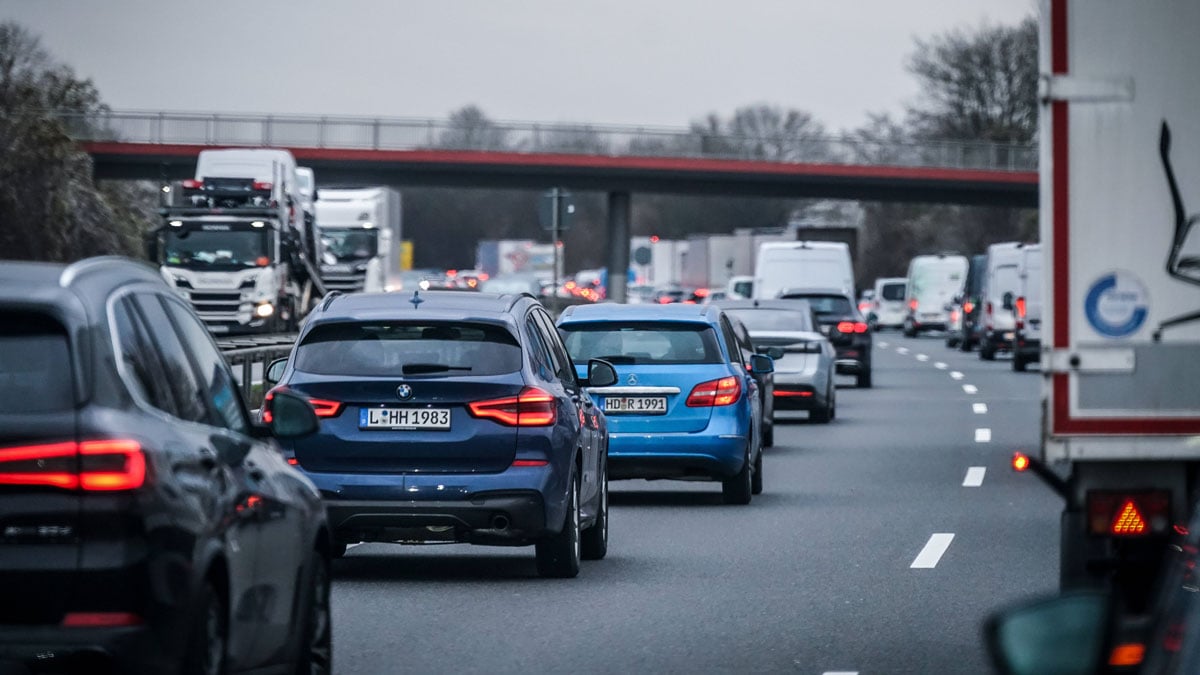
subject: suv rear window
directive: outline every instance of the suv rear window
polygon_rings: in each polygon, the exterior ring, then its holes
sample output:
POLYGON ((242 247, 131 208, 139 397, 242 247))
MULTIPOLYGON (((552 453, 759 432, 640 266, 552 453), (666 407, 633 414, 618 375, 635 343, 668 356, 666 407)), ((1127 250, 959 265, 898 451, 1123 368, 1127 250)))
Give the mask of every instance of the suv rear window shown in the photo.
POLYGON ((326 375, 397 377, 401 375, 410 376, 496 375, 517 372, 522 366, 522 351, 515 338, 502 326, 476 323, 414 323, 372 322, 326 324, 314 328, 297 348, 295 368, 304 372, 326 375))
POLYGON ((616 364, 715 364, 724 362, 714 331, 708 324, 654 322, 636 323, 596 322, 592 323, 574 323, 560 326, 569 353, 576 363, 586 363, 587 359, 600 358, 616 364))
POLYGON ((33 313, 0 312, 0 414, 51 412, 69 410, 74 407, 72 366, 66 331, 58 322, 44 315, 33 313))

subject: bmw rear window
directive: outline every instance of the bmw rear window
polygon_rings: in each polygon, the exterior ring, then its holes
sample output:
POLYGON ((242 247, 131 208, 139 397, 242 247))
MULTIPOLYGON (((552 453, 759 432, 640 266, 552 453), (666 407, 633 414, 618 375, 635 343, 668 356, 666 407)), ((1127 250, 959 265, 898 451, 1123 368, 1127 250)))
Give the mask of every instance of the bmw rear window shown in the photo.
POLYGON ((620 365, 661 364, 715 364, 724 362, 715 333, 710 325, 697 323, 646 322, 642 323, 595 322, 591 323, 571 323, 560 326, 569 353, 576 363, 586 363, 587 359, 598 358, 620 365))
POLYGON ((0 312, 0 414, 53 412, 69 410, 74 407, 72 366, 66 331, 60 323, 41 314, 17 312, 0 312))
POLYGON ((383 377, 414 376, 496 375, 517 372, 522 366, 522 351, 515 338, 502 326, 481 323, 401 322, 373 322, 369 323, 340 323, 320 325, 307 334, 296 350, 296 370, 314 374, 383 377))

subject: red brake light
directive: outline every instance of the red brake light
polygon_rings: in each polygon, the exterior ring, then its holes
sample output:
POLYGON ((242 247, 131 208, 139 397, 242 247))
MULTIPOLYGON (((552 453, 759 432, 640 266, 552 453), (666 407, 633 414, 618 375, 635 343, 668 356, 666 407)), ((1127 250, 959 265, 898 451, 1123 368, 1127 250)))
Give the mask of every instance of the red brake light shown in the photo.
POLYGON ((203 187, 203 180, 191 179, 186 179, 182 181, 182 187, 186 189, 199 189, 203 187))
POLYGON ((774 390, 774 397, 812 397, 814 392, 808 391, 800 391, 778 390, 774 390))
POLYGON ((312 406, 317 417, 324 418, 336 417, 341 412, 343 405, 341 402, 329 400, 311 398, 307 400, 312 406))
POLYGON ((556 422, 556 411, 555 398, 543 390, 533 387, 527 387, 516 396, 468 403, 468 408, 472 416, 483 419, 490 419, 507 426, 550 426, 556 422))
POLYGON ((135 489, 144 485, 146 472, 145 456, 139 443, 131 440, 91 440, 78 443, 67 442, 0 449, 0 484, 15 485, 38 485, 90 491, 114 491, 135 489))
POLYGON ((262 409, 261 416, 263 424, 271 424, 273 421, 273 414, 271 408, 276 389, 272 389, 265 394, 262 409))
POLYGON ((1111 666, 1135 666, 1141 664, 1143 660, 1145 652, 1145 648, 1143 644, 1139 643, 1123 643, 1114 646, 1110 654, 1108 664, 1111 666))
POLYGON ((548 460, 521 459, 517 459, 513 461, 511 466, 516 467, 539 467, 548 465, 548 460))
POLYGON ((963 304, 962 308, 965 313, 969 314, 973 311, 974 307, 973 303, 968 301, 963 304))
POLYGON ((1090 492, 1087 498, 1089 531, 1093 534, 1123 537, 1134 537, 1166 533, 1170 526, 1170 502, 1169 493, 1165 491, 1154 491, 1131 494, 1108 492, 1090 492))
POLYGON ((854 327, 854 332, 859 334, 866 333, 869 329, 869 325, 864 322, 855 322, 854 327))
POLYGON ((1018 317, 1023 318, 1026 316, 1026 299, 1023 297, 1018 297, 1015 302, 1015 306, 1016 312, 1018 317))
POLYGON ((917 299, 913 297, 908 304, 910 309, 914 311, 918 310, 919 303, 917 299))
POLYGON ((271 191, 273 188, 273 183, 269 182, 259 181, 252 181, 252 189, 256 191, 271 191))
POLYGON ((841 333, 848 334, 854 332, 854 322, 846 321, 842 321, 844 322, 839 322, 836 326, 837 331, 841 333))
POLYGON ((142 618, 137 614, 122 612, 72 612, 65 615, 61 623, 62 627, 101 627, 132 626, 142 624, 142 618))
POLYGON ((712 407, 730 405, 734 403, 741 397, 741 386, 737 377, 726 377, 696 384, 686 400, 687 407, 712 407))

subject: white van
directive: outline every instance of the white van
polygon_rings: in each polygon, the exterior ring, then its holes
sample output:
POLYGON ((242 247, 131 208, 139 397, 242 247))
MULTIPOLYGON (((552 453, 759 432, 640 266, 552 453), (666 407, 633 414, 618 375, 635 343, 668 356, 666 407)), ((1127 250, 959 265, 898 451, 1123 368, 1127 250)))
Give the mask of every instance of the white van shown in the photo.
POLYGON ((998 351, 1009 351, 1015 336, 1016 319, 1015 310, 1015 300, 1020 288, 1019 266, 1025 244, 1014 242, 994 244, 988 247, 986 272, 981 297, 983 308, 980 335, 980 359, 993 361, 998 351))
POLYGON ((875 280, 874 293, 868 313, 868 321, 873 329, 886 328, 902 328, 907 312, 905 301, 907 278, 880 278, 875 280))
POLYGON ((855 298, 853 269, 849 249, 846 243, 818 241, 799 241, 795 242, 764 242, 760 246, 755 267, 752 293, 754 299, 774 299, 786 291, 817 289, 841 289, 848 297, 855 298))
POLYGON ((274 198, 290 212, 291 218, 289 225, 299 236, 306 251, 313 251, 312 217, 306 218, 305 199, 301 193, 295 158, 288 150, 260 148, 256 149, 232 149, 204 150, 199 153, 195 175, 196 181, 202 181, 206 178, 234 178, 249 179, 272 184, 274 198))
POLYGON ((1014 307, 1016 314, 1013 348, 1013 370, 1018 371, 1025 371, 1027 364, 1040 361, 1040 348, 1042 329, 1042 311, 1043 267, 1042 248, 1040 244, 1031 244, 1023 247, 1020 252, 1018 267, 1019 284, 1014 307))
POLYGON ((739 275, 731 277, 726 287, 726 297, 730 299, 750 299, 752 296, 754 277, 739 275))
POLYGON ((925 330, 946 330, 950 323, 950 303, 962 290, 966 277, 968 261, 963 255, 918 255, 910 261, 905 295, 906 313, 903 323, 903 331, 906 336, 912 337, 925 330))

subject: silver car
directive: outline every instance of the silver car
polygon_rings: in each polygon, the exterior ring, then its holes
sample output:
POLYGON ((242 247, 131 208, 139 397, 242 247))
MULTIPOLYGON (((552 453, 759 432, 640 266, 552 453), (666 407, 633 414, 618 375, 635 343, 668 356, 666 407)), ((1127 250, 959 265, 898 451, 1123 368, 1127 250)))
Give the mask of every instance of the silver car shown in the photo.
POLYGON ((835 350, 828 338, 820 333, 808 302, 801 300, 728 300, 715 303, 745 325, 757 352, 770 356, 775 360, 774 383, 774 410, 807 410, 811 421, 828 424, 836 415, 835 350))

